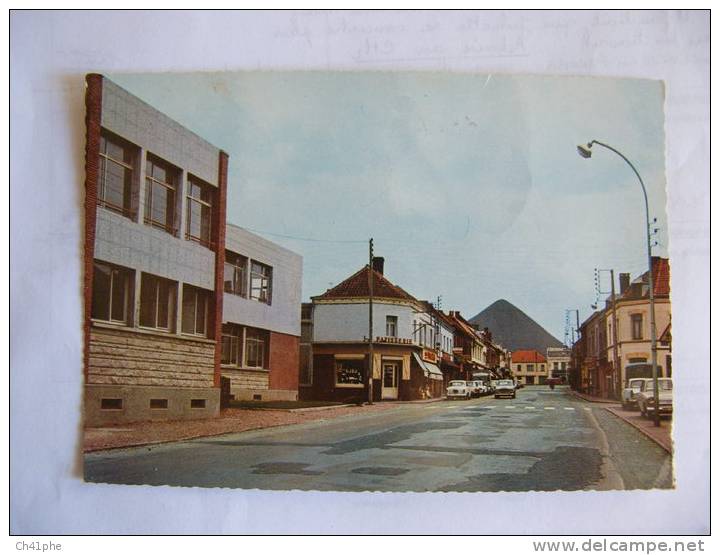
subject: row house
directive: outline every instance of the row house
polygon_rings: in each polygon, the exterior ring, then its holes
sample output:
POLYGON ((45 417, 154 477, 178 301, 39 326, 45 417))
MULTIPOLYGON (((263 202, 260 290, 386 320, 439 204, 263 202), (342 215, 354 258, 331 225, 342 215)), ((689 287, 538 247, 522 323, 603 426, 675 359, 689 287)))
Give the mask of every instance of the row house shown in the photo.
POLYGON ((546 355, 550 378, 557 379, 563 382, 567 382, 568 378, 568 374, 571 362, 571 350, 567 347, 548 347, 546 350, 546 355))
POLYGON ((544 385, 547 381, 549 373, 548 366, 548 362, 545 356, 536 350, 517 350, 512 352, 511 363, 512 374, 517 381, 525 385, 544 385))
POLYGON ((221 384, 229 376, 239 397, 247 392, 278 390, 279 395, 292 396, 297 390, 297 358, 299 334, 301 259, 237 228, 226 226, 226 202, 228 182, 228 155, 102 76, 93 73, 86 78, 86 150, 84 276, 84 408, 86 425, 101 425, 140 420, 199 418, 211 417, 219 413, 221 384), (236 255, 245 258, 236 285, 248 297, 235 303, 228 289, 228 262, 236 255), (247 372, 263 376, 251 385, 247 372), (224 337, 235 326, 234 342, 224 337), (274 367, 280 369, 277 379, 273 375, 274 367))
POLYGON ((580 325, 579 340, 585 344, 583 351, 584 355, 580 361, 580 378, 579 382, 580 390, 591 395, 606 397, 613 388, 612 379, 612 369, 608 363, 607 352, 607 339, 606 316, 604 311, 596 311, 580 325))
POLYGON ((482 335, 457 311, 449 311, 448 316, 452 322, 455 329, 454 344, 454 353, 457 359, 460 363, 460 367, 457 373, 452 377, 455 379, 472 380, 473 374, 483 372, 488 373, 487 354, 482 335))
MULTIPOLYGON (((641 363, 650 364, 652 359, 650 319, 650 308, 648 271, 632 281, 627 273, 619 274, 619 291, 614 298, 608 297, 603 308, 595 313, 581 325, 580 337, 573 347, 573 366, 577 367, 576 387, 595 395, 611 398, 618 398, 626 380, 625 371, 628 364, 641 363)), ((658 376, 672 377, 670 279, 669 259, 653 256, 652 263, 655 303, 658 376)))
POLYGON ((368 399, 368 375, 372 378, 373 400, 413 400, 443 395, 443 374, 438 365, 443 356, 438 354, 437 345, 441 346, 449 334, 426 312, 426 305, 384 277, 384 258, 375 257, 372 268, 367 265, 341 283, 322 294, 312 298, 312 374, 301 389, 304 398, 350 402, 362 402, 368 399), (368 341, 369 307, 369 279, 373 278, 373 354, 371 360, 368 341))

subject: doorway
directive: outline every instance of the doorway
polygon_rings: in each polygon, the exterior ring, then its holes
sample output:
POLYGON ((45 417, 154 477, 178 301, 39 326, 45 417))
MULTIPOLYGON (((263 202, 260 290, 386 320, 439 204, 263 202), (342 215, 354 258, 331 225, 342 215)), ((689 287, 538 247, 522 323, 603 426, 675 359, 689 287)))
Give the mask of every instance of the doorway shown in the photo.
POLYGON ((398 399, 399 363, 395 362, 384 362, 382 366, 383 368, 382 393, 382 399, 398 399))

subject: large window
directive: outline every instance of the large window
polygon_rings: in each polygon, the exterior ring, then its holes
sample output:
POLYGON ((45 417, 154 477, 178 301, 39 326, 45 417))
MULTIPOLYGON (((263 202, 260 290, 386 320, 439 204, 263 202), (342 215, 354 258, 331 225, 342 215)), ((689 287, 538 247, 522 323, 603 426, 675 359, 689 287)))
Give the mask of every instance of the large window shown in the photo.
POLYGON ((231 324, 223 324, 222 328, 221 349, 221 360, 222 364, 237 366, 241 366, 242 356, 242 327, 231 324))
POLYGON ((183 286, 182 309, 182 332, 188 334, 201 335, 205 336, 207 333, 207 322, 210 293, 205 290, 185 284, 183 286))
POLYGON ((97 201, 99 205, 129 217, 133 217, 133 175, 137 149, 126 142, 103 130, 100 141, 100 162, 97 201))
POLYGON ((339 359, 335 358, 335 363, 336 385, 343 387, 362 387, 364 383, 365 363, 364 358, 360 359, 339 359))
POLYGON ((172 281, 148 274, 143 273, 141 278, 140 313, 140 326, 172 331, 174 327, 175 311, 177 292, 177 283, 172 281))
POLYGON ((202 182, 193 177, 189 177, 187 187, 187 223, 186 238, 197 241, 208 246, 211 240, 211 231, 212 209, 214 190, 212 186, 202 182))
POLYGON ((152 156, 148 156, 146 161, 145 224, 160 228, 174 235, 176 231, 176 197, 178 177, 178 171, 170 165, 152 156))
POLYGON ((249 368, 265 368, 267 345, 268 341, 267 332, 261 330, 250 328, 246 328, 245 347, 245 366, 249 368))
POLYGON ((224 291, 233 294, 244 297, 247 297, 247 269, 248 259, 230 251, 226 251, 226 255, 224 271, 224 291))
POLYGON ((643 314, 631 314, 631 318, 632 340, 643 340, 643 314))
POLYGON ((134 282, 131 270, 96 261, 94 265, 93 280, 93 291, 91 312, 92 318, 105 321, 129 324, 130 320, 131 293, 134 282))
POLYGON ((397 326, 398 320, 397 316, 386 316, 386 337, 397 337, 397 326))
POLYGON ((251 298, 267 304, 271 304, 272 276, 272 268, 268 266, 252 260, 251 267, 251 298))

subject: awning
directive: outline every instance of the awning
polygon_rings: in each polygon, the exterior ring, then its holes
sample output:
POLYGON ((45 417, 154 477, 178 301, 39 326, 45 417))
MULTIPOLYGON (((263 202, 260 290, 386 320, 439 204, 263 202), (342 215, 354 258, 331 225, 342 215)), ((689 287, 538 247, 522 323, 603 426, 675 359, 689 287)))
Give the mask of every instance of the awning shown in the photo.
POLYGON ((443 380, 443 375, 441 371, 438 366, 432 363, 424 361, 421 358, 417 353, 413 352, 415 359, 418 364, 424 371, 425 377, 429 377, 431 379, 439 380, 443 380))

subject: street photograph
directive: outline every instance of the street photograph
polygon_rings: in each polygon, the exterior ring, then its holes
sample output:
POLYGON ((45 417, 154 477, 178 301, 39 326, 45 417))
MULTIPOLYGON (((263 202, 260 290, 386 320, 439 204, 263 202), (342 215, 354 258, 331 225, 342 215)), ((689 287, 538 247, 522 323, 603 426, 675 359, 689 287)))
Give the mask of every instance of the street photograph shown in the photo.
POLYGON ((534 492, 674 489, 671 270, 666 204, 664 83, 659 80, 436 71, 248 71, 173 73, 88 73, 85 78, 82 475, 87 483, 335 492, 534 492))

